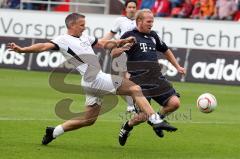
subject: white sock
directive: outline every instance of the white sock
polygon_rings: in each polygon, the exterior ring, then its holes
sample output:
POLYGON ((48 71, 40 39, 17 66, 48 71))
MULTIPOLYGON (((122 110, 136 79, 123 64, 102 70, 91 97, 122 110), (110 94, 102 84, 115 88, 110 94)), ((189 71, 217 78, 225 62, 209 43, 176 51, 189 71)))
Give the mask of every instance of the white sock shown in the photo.
POLYGON ((60 125, 59 125, 56 127, 55 128, 53 132, 53 137, 55 138, 63 134, 64 132, 64 130, 62 126, 60 125))
POLYGON ((164 121, 160 118, 159 114, 155 113, 156 114, 152 114, 148 119, 152 124, 158 124, 164 121))
POLYGON ((133 106, 134 104, 133 100, 131 96, 125 96, 126 101, 128 104, 128 106, 133 106))

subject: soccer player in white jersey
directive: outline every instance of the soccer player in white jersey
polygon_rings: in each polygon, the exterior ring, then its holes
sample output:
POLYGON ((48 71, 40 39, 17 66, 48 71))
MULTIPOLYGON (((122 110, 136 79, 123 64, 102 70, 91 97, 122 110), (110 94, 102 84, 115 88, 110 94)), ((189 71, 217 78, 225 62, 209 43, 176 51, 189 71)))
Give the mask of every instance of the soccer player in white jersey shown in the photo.
MULTIPOLYGON (((136 26, 135 16, 137 9, 137 1, 135 0, 128 0, 125 2, 125 6, 126 16, 122 16, 117 18, 114 23, 112 28, 110 32, 107 33, 104 37, 104 39, 111 39, 118 33, 120 33, 120 38, 125 32, 130 31, 137 27, 136 26)), ((118 57, 116 57, 113 61, 113 65, 117 65, 118 66, 118 70, 117 70, 121 76, 124 76, 125 78, 129 78, 129 74, 127 72, 126 61, 127 63, 127 57, 125 53, 123 53, 118 57)), ((125 98, 127 102, 127 112, 134 112, 135 109, 133 100, 130 96, 126 96, 125 98)))
POLYGON ((135 0, 128 0, 125 2, 125 6, 126 16, 123 16, 119 17, 115 20, 112 28, 111 31, 104 36, 105 39, 111 39, 118 33, 120 33, 120 36, 124 34, 124 33, 133 29, 136 27, 135 15, 137 10, 137 1, 135 0))
POLYGON ((33 45, 25 47, 21 47, 13 43, 8 43, 8 48, 12 51, 20 53, 37 53, 49 50, 59 50, 65 57, 69 59, 69 62, 75 66, 82 76, 82 80, 81 85, 83 86, 86 96, 86 106, 84 116, 73 118, 75 119, 68 120, 61 124, 55 127, 46 127, 46 133, 43 138, 42 144, 46 145, 51 142, 51 141, 65 132, 71 131, 83 127, 92 125, 96 121, 101 109, 102 96, 107 94, 130 95, 135 101, 141 109, 141 110, 147 114, 155 132, 157 132, 163 129, 169 131, 176 131, 176 128, 163 121, 157 113, 155 113, 151 106, 143 95, 140 87, 131 81, 123 78, 119 76, 115 76, 108 74, 102 72, 98 59, 93 50, 92 47, 113 48, 120 44, 127 49, 133 42, 134 38, 131 38, 119 40, 109 40, 99 39, 82 34, 85 29, 85 16, 77 13, 72 13, 66 17, 65 21, 67 28, 67 34, 58 37, 49 42, 33 44, 33 45))

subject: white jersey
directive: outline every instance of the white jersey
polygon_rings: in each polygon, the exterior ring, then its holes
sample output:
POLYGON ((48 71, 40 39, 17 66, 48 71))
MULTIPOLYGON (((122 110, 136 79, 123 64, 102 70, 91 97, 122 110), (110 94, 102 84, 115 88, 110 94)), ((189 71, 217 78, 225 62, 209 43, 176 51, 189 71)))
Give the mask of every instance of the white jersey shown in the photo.
POLYGON ((73 64, 83 77, 81 81, 81 85, 86 93, 86 105, 90 106, 96 104, 101 105, 102 101, 102 97, 107 94, 111 93, 115 94, 117 90, 120 86, 122 82, 122 78, 116 76, 112 76, 101 71, 101 67, 98 58, 94 52, 92 46, 97 43, 97 39, 84 34, 80 37, 76 37, 66 34, 53 39, 51 42, 55 44, 56 48, 64 55, 66 59, 69 63, 73 64))
MULTIPOLYGON (((122 16, 122 17, 117 18, 114 23, 113 28, 112 26, 111 32, 117 34, 115 33, 120 33, 120 38, 125 32, 133 30, 135 27, 136 29, 136 21, 128 18, 126 16, 122 16)), ((113 60, 113 66, 117 66, 119 67, 114 70, 120 73, 121 77, 123 73, 127 71, 126 63, 127 59, 125 52, 118 57, 113 60)))
POLYGON ((116 33, 118 33, 119 31, 121 37, 125 32, 133 30, 136 26, 136 21, 134 20, 132 20, 124 16, 122 17, 120 17, 116 19, 113 26, 111 30, 111 32, 116 33))
POLYGON ((69 63, 73 64, 80 73, 84 78, 84 80, 89 81, 90 81, 94 80, 97 74, 101 71, 101 67, 98 59, 96 55, 93 50, 92 46, 96 44, 97 43, 97 39, 84 34, 79 37, 75 37, 67 34, 59 36, 58 37, 52 40, 52 41, 64 56, 69 63))

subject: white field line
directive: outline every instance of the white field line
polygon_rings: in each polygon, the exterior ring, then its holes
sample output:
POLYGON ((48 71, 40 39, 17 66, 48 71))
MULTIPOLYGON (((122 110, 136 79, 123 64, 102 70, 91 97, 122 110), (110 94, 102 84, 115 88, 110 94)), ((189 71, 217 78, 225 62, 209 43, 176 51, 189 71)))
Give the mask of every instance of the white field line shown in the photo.
MULTIPOLYGON (((174 121, 168 120, 172 123, 189 124, 221 124, 225 125, 225 124, 227 125, 240 124, 240 121, 193 121, 187 120, 183 121, 179 120, 181 121, 174 121)), ((19 119, 15 118, 1 118, 0 116, 0 121, 57 121, 61 122, 64 120, 60 119, 49 118, 43 119, 27 118, 23 118, 19 119)), ((104 119, 98 119, 97 123, 98 122, 108 122, 117 123, 122 122, 125 120, 117 119, 112 120, 108 119, 110 120, 104 119)))

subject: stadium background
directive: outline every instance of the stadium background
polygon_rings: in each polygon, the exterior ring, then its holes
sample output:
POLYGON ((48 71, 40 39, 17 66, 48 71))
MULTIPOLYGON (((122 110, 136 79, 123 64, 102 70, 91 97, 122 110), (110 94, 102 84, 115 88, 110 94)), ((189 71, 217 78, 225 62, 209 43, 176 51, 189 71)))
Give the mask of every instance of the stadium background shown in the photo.
MULTIPOLYGON (((60 65, 64 60, 62 56, 55 52, 45 52, 37 55, 31 54, 17 54, 6 49, 6 44, 11 41, 21 45, 27 45, 39 42, 43 42, 65 32, 63 20, 69 12, 58 12, 4 9, 0 9, 0 128, 0 148, 3 158, 59 158, 159 158, 239 158, 238 148, 240 128, 239 105, 240 87, 240 37, 239 22, 225 21, 214 21, 187 19, 161 18, 156 17, 153 29, 158 32, 160 37, 171 47, 180 63, 187 68, 187 77, 180 77, 169 63, 160 57, 159 62, 168 66, 167 76, 171 80, 182 95, 182 106, 179 111, 169 117, 170 121, 181 130, 173 134, 166 134, 165 139, 157 139, 150 128, 145 124, 140 125, 133 133, 125 147, 118 146, 117 135, 120 124, 130 116, 125 113, 125 103, 120 99, 118 106, 109 112, 101 116, 96 126, 71 133, 63 137, 48 147, 40 147, 41 136, 46 125, 60 123, 61 119, 55 114, 55 105, 61 98, 69 97, 75 100, 71 110, 77 112, 83 110, 84 96, 64 94, 53 90, 48 83, 50 71, 60 65), (195 102, 197 97, 204 92, 211 92, 217 97, 219 105, 216 111, 210 114, 202 114, 196 109, 195 102)), ((106 4, 97 4, 93 7, 91 2, 88 6, 78 5, 72 6, 70 10, 84 10, 87 18, 87 28, 86 33, 100 38, 111 29, 111 22, 120 15, 111 15, 122 12, 118 6, 120 1, 106 1, 106 4)), ((108 73, 111 69, 110 57, 102 50, 95 50, 102 64, 103 69, 108 73)), ((68 76, 67 82, 78 84, 80 79, 75 73, 68 76)), ((65 65, 63 69, 71 69, 71 66, 65 65)), ((154 109, 159 108, 153 102, 154 109)))

